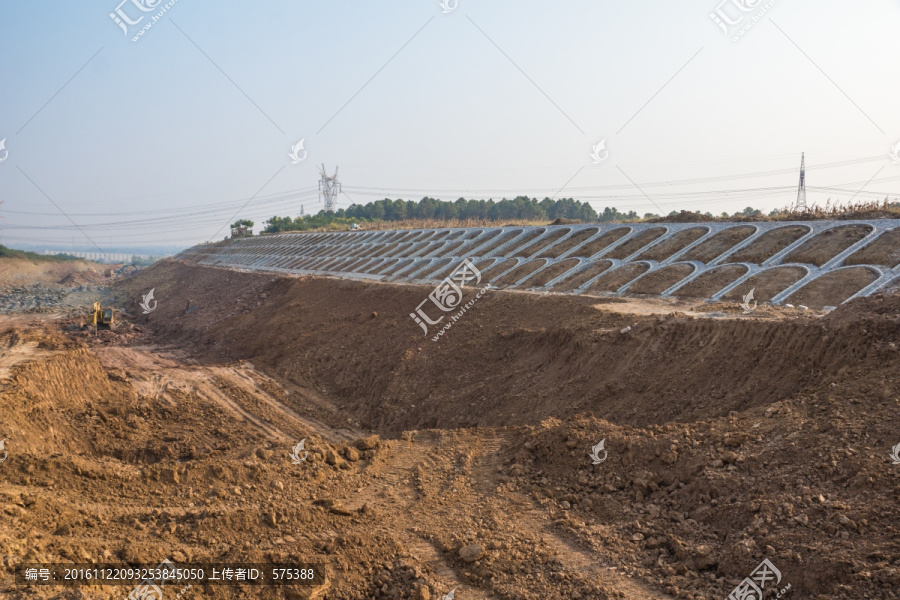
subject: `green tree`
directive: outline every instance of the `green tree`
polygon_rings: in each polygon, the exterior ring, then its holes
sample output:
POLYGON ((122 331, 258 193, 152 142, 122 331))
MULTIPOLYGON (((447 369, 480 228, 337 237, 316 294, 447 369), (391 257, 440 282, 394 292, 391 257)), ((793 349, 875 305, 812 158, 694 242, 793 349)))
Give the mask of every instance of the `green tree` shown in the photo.
POLYGON ((733 216, 737 217, 744 216, 749 217, 753 217, 762 215, 762 211, 753 208, 748 206, 742 211, 736 212, 733 216))
POLYGON ((252 228, 254 225, 253 221, 245 219, 241 219, 234 222, 231 226, 231 238, 252 235, 252 228))

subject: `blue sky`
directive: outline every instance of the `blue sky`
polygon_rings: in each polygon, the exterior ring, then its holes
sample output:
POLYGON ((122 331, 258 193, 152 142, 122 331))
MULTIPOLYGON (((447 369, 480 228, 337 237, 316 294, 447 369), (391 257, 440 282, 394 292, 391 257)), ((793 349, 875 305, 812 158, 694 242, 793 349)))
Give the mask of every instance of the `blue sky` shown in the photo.
POLYGON ((260 3, 177 0, 136 43, 130 38, 166 4, 142 0, 155 9, 144 13, 128 0, 120 8, 132 20, 145 16, 126 36, 110 17, 119 1, 33 2, 4 0, 0 5, 0 133, 9 154, 0 165, 0 241, 9 245, 55 242, 79 246, 189 245, 223 235, 232 218, 264 219, 319 210, 317 165, 340 166, 341 206, 383 198, 544 196, 570 197, 641 213, 686 209, 730 213, 749 205, 768 210, 794 202, 800 153, 806 152, 810 202, 900 196, 900 167, 888 155, 900 139, 898 96, 900 4, 895 0, 850 3, 774 0, 730 0, 719 8, 733 20, 744 17, 731 34, 765 11, 736 43, 709 18, 720 0, 661 2, 461 0, 446 14, 437 0, 378 2, 275 1, 260 3), (605 138, 609 159, 594 165, 590 149, 605 138), (295 166, 287 154, 302 138, 307 158, 295 166))

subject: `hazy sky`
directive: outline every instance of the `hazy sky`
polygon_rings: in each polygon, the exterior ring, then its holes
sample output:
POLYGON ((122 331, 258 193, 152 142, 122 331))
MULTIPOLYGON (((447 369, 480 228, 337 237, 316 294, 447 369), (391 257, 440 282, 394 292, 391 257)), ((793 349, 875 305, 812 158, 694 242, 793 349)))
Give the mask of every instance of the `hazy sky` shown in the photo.
POLYGON ((900 196, 900 167, 888 155, 900 139, 899 1, 817 2, 810 0, 710 0, 622 2, 577 0, 559 2, 447 0, 446 14, 437 0, 213 2, 178 0, 135 42, 131 38, 168 4, 157 0, 127 0, 117 8, 130 21, 127 35, 111 17, 119 0, 59 1, 0 1, 0 139, 7 138, 0 154, 0 240, 7 244, 57 242, 102 246, 190 244, 226 235, 223 227, 240 216, 262 223, 267 217, 319 211, 317 165, 340 166, 341 206, 383 198, 544 196, 570 197, 641 213, 688 209, 719 213, 751 206, 769 210, 795 201, 800 152, 806 152, 809 202, 840 199, 900 196), (605 138, 609 157, 595 165, 591 147, 605 138), (709 15, 717 10, 735 24, 726 35, 709 15), (307 156, 294 165, 288 152, 302 138, 307 156))

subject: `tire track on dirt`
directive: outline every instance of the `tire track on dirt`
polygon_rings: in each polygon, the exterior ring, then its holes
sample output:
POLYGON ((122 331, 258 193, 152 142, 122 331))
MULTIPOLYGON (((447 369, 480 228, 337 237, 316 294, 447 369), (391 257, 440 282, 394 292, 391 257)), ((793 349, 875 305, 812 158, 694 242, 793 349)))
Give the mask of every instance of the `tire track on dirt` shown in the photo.
POLYGON ((547 517, 547 511, 522 493, 508 490, 498 493, 500 481, 498 475, 501 470, 503 455, 502 450, 513 442, 513 433, 502 431, 485 431, 478 447, 479 454, 473 458, 473 472, 476 476, 476 483, 485 495, 494 493, 500 509, 515 517, 520 528, 538 533, 555 551, 566 568, 588 578, 602 579, 605 587, 627 600, 675 600, 671 597, 650 587, 642 581, 624 576, 599 563, 599 559, 574 540, 556 530, 547 517))
POLYGON ((356 432, 344 429, 337 431, 318 421, 304 417, 285 404, 284 398, 277 398, 267 390, 276 390, 284 394, 281 386, 246 363, 235 366, 183 366, 165 351, 152 347, 104 347, 93 350, 105 368, 125 369, 136 391, 145 395, 165 398, 169 388, 199 393, 208 400, 226 409, 233 417, 247 422, 266 436, 282 442, 294 442, 297 432, 314 431, 333 443, 353 439, 356 432), (155 374, 149 379, 142 375, 151 369, 155 374))
MULTIPOLYGON (((411 558, 429 570, 446 588, 443 593, 453 589, 468 600, 486 600, 494 593, 469 583, 461 576, 464 567, 433 541, 449 523, 465 523, 476 514, 503 513, 516 529, 536 533, 555 553, 565 571, 583 580, 598 582, 620 598, 639 600, 672 600, 641 582, 613 572, 574 540, 556 530, 545 510, 523 494, 504 489, 498 477, 507 448, 513 440, 514 432, 501 430, 465 431, 420 431, 407 439, 387 442, 383 461, 369 465, 362 473, 365 477, 353 497, 353 510, 367 503, 376 510, 389 515, 394 526, 383 533, 392 537, 409 552, 411 558), (445 501, 441 494, 455 492, 460 489, 459 501, 445 501)), ((291 434, 300 431, 310 431, 332 440, 346 441, 354 432, 343 429, 336 430, 304 417, 286 404, 281 385, 244 363, 237 366, 181 366, 154 348, 107 348, 101 353, 108 366, 133 368, 137 385, 142 371, 149 366, 154 370, 153 385, 164 396, 167 388, 193 391, 247 423, 268 437, 287 443, 295 441, 291 434)))
POLYGON ((376 509, 391 514, 395 525, 391 532, 408 550, 413 557, 425 565, 446 584, 446 593, 455 588, 461 597, 474 600, 486 600, 489 596, 482 590, 464 583, 459 579, 454 565, 446 559, 435 545, 419 533, 427 533, 436 525, 433 515, 417 509, 417 503, 422 501, 413 481, 420 470, 431 472, 441 467, 433 444, 421 440, 411 441, 400 440, 390 443, 391 452, 386 461, 370 468, 371 483, 359 489, 356 496, 360 504, 368 503, 376 509))

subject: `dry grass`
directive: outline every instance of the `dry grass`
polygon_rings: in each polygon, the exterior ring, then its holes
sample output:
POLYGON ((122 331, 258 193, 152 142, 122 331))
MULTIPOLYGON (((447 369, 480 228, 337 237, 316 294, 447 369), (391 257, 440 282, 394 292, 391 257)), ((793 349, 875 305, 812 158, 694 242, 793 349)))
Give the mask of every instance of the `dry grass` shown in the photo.
POLYGON ((890 203, 886 197, 883 201, 863 201, 842 203, 838 202, 832 203, 830 198, 824 206, 813 204, 806 212, 800 213, 792 211, 792 207, 786 207, 780 210, 778 216, 773 217, 774 220, 806 220, 872 218, 900 218, 900 205, 896 203, 890 203))
MULTIPOLYGON (((734 222, 773 221, 795 221, 836 219, 840 220, 886 218, 900 218, 900 203, 887 201, 863 201, 842 203, 838 202, 832 203, 830 199, 822 206, 813 203, 804 213, 795 212, 791 205, 780 209, 775 216, 760 215, 755 217, 710 217, 692 213, 652 219, 648 222, 680 222, 679 217, 688 214, 694 216, 689 222, 734 222)), ((381 221, 370 223, 363 223, 360 230, 370 231, 416 229, 475 228, 484 228, 508 226, 544 226, 552 223, 547 220, 518 220, 496 221, 476 219, 454 219, 450 220, 428 219, 409 219, 397 221, 381 221)), ((306 232, 328 232, 347 231, 351 228, 346 223, 332 223, 322 227, 306 230, 306 232)), ((604 223, 609 224, 621 222, 647 222, 646 218, 634 221, 619 221, 604 223)), ((564 221, 568 223, 579 223, 576 221, 564 221)))
MULTIPOLYGON (((395 221, 381 221, 370 223, 362 223, 360 230, 371 231, 411 229, 431 229, 489 227, 516 226, 531 226, 548 225, 550 221, 544 220, 537 221, 517 220, 496 221, 475 219, 455 219, 449 220, 427 219, 410 219, 395 221)), ((349 231, 349 225, 345 224, 332 223, 328 225, 314 229, 304 230, 308 232, 314 231, 319 232, 349 231)))

